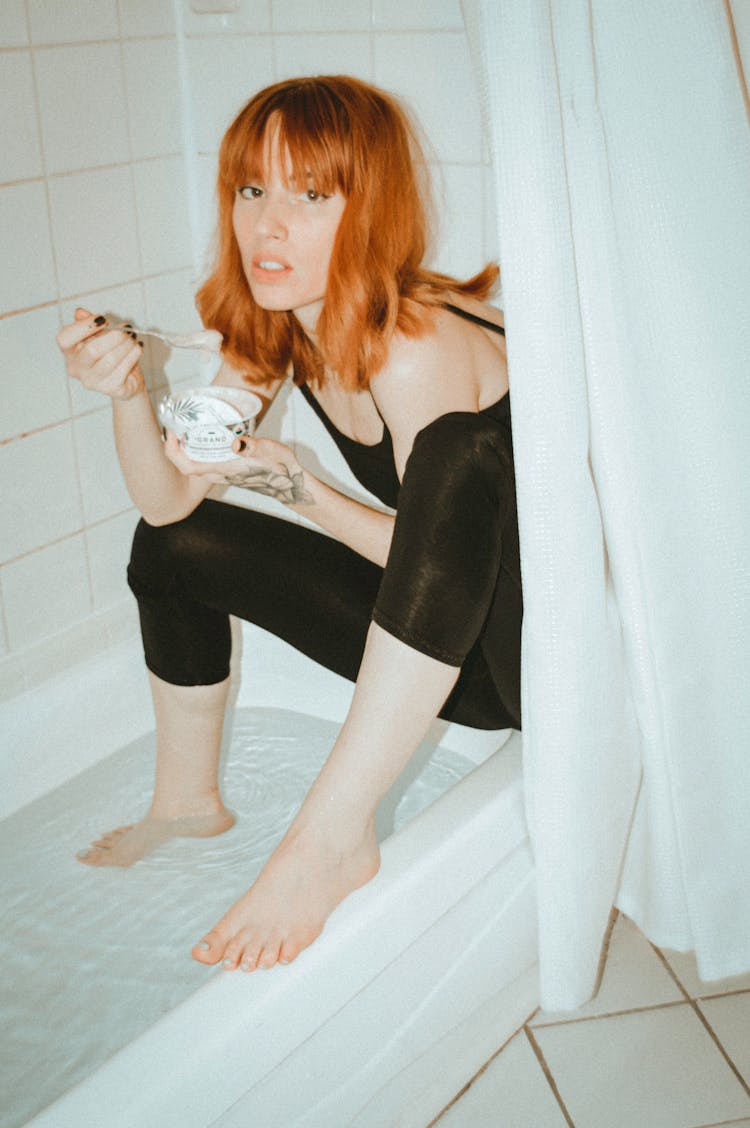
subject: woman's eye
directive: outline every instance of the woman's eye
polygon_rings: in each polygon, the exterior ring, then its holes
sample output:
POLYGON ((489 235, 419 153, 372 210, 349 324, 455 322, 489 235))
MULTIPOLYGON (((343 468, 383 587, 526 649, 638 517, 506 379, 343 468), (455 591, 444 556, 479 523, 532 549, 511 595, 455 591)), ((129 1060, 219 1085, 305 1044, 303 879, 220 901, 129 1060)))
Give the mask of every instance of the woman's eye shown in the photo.
POLYGON ((254 185, 246 185, 238 188, 238 193, 243 199, 252 200, 260 198, 263 194, 263 189, 254 185))
POLYGON ((329 196, 312 188, 308 188, 304 194, 304 198, 309 202, 316 202, 330 198, 329 196))

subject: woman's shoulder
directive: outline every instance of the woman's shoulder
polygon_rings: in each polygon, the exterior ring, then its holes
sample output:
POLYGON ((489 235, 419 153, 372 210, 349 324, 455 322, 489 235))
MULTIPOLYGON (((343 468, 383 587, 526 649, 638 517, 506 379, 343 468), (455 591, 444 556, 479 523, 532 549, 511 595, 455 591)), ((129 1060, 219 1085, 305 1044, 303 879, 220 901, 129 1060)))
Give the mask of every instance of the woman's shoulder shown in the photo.
POLYGON ((446 313, 456 315, 450 310, 451 306, 500 328, 504 328, 504 314, 502 309, 497 305, 457 292, 451 292, 447 297, 444 305, 446 313))
POLYGON ((427 310, 425 314, 425 326, 422 332, 416 334, 397 330, 390 343, 386 362, 376 378, 403 377, 413 371, 423 375, 430 371, 450 370, 454 371, 458 360, 467 358, 467 340, 476 330, 477 321, 486 323, 486 327, 477 325, 495 340, 501 336, 493 327, 505 328, 502 310, 486 302, 459 293, 448 293, 441 304, 427 310), (470 319, 462 317, 458 310, 470 315, 470 319))
POLYGON ((477 411, 499 399, 508 389, 505 338, 494 327, 502 327, 503 317, 500 310, 485 303, 459 294, 449 294, 444 301, 472 315, 470 320, 443 305, 429 311, 426 331, 417 336, 402 332, 394 334, 385 365, 372 379, 370 389, 376 405, 390 427, 400 418, 424 414, 427 420, 443 413, 462 410, 477 411), (474 317, 489 324, 476 324, 474 317))

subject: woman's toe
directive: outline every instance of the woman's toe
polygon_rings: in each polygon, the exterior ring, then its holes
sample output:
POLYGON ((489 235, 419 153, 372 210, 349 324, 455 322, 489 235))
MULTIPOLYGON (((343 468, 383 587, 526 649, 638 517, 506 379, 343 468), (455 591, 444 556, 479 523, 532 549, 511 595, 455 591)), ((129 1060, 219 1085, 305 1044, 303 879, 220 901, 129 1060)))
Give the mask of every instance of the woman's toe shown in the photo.
POLYGON ((299 944, 289 939, 285 939, 280 946, 278 959, 280 964, 287 965, 293 961, 299 953, 301 949, 299 944))
POLYGON ((250 951, 247 942, 247 935, 237 934, 226 944, 222 959, 222 968, 229 970, 235 970, 240 964, 240 963, 250 951))
POLYGON ((268 969, 274 966, 278 962, 281 945, 280 941, 268 940, 263 948, 258 961, 258 966, 264 969, 268 969))
POLYGON ((255 946, 247 945, 244 950, 241 957, 239 966, 242 971, 249 972, 256 970, 259 963, 259 959, 262 949, 260 946, 255 946))
POLYGON ((208 965, 215 965, 224 957, 229 937, 225 935, 217 928, 206 934, 192 949, 191 953, 194 959, 208 965))

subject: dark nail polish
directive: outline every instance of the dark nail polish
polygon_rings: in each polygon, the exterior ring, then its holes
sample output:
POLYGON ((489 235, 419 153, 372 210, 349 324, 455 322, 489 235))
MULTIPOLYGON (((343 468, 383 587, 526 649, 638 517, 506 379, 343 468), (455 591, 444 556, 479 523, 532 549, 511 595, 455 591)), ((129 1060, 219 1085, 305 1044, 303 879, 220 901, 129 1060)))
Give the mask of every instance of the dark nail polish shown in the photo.
POLYGON ((106 323, 106 317, 102 315, 98 315, 94 320, 94 324, 100 326, 106 323))
POLYGON ((128 334, 133 340, 137 340, 137 335, 134 331, 130 330, 129 329, 128 334))

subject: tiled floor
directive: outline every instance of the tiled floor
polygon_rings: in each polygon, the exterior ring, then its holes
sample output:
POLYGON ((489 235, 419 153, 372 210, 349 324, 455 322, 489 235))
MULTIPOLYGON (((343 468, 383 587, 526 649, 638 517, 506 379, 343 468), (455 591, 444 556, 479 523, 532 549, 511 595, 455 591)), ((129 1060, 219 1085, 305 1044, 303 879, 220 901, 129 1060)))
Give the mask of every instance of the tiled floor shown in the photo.
POLYGON ((602 985, 596 999, 571 1016, 538 1011, 434 1122, 437 1128, 668 1128, 713 1128, 717 1125, 750 1128, 750 976, 708 984, 698 980, 693 956, 655 949, 629 919, 620 914, 613 932, 602 985))

